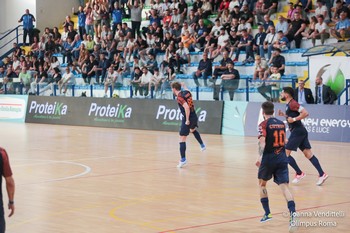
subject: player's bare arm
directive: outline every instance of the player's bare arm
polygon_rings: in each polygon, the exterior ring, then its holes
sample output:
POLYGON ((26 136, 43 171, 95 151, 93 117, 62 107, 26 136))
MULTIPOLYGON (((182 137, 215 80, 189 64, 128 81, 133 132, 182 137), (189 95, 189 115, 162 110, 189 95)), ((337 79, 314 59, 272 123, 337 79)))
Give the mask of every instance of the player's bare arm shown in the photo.
POLYGON ((260 167, 261 161, 265 146, 265 137, 261 136, 259 139, 258 146, 258 157, 255 164, 258 167, 260 167))
POLYGON ((183 106, 185 110, 186 120, 185 124, 188 125, 190 124, 189 118, 190 114, 190 109, 187 103, 186 102, 181 106, 183 106))
POLYGON ((6 185, 7 192, 9 201, 8 205, 8 209, 11 210, 9 215, 7 216, 11 217, 14 213, 15 209, 14 201, 15 185, 15 184, 14 180, 12 176, 8 176, 10 177, 5 177, 6 185))

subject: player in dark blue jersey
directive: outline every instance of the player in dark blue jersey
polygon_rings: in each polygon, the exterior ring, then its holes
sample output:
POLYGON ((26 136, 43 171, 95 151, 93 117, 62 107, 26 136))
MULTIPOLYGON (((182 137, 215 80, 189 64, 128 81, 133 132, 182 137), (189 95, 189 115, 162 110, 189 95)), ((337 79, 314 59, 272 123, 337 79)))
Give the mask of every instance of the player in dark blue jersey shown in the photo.
POLYGON ((293 88, 289 87, 284 87, 281 93, 281 99, 287 103, 286 108, 286 112, 279 110, 278 115, 286 117, 289 127, 291 133, 286 146, 286 152, 289 160, 289 164, 293 167, 296 172, 295 178, 293 179, 292 183, 297 183, 305 177, 305 173, 301 171, 295 160, 291 155, 291 151, 297 151, 298 147, 302 151, 305 156, 313 165, 317 170, 319 174, 317 185, 322 185, 328 177, 328 176, 323 170, 316 156, 312 152, 310 143, 308 139, 308 133, 301 120, 305 118, 309 115, 306 109, 300 105, 297 101, 293 99, 294 93, 293 88))
POLYGON ((273 116, 274 112, 274 106, 272 102, 265 102, 261 105, 263 114, 265 120, 259 124, 259 156, 255 164, 259 167, 258 176, 260 188, 260 198, 265 213, 263 217, 260 221, 265 222, 271 220, 272 217, 270 212, 268 196, 266 188, 267 181, 273 177, 275 182, 281 189, 286 200, 291 215, 290 230, 293 230, 295 225, 293 221, 295 210, 295 205, 293 197, 288 186, 289 181, 288 170, 288 159, 285 152, 285 124, 273 116))
POLYGON ((180 134, 180 151, 181 159, 176 167, 181 168, 187 164, 186 155, 186 139, 190 132, 194 135, 196 139, 199 143, 202 151, 206 149, 206 147, 201 138, 200 134, 196 129, 198 126, 198 119, 195 110, 192 98, 191 92, 187 90, 181 90, 182 85, 178 82, 171 83, 172 90, 177 99, 178 104, 182 114, 182 122, 179 134, 180 134))

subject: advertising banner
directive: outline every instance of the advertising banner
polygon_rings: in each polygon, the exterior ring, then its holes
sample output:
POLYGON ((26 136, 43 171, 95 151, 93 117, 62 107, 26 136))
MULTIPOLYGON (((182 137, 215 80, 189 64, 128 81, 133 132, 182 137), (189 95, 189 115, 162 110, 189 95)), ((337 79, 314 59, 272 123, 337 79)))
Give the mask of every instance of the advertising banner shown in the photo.
MULTIPOLYGON (((337 95, 344 89, 346 84, 345 79, 350 77, 350 71, 349 66, 350 58, 345 56, 329 56, 322 55, 318 56, 313 56, 309 58, 309 68, 310 88, 315 96, 315 80, 318 75, 323 78, 323 84, 331 87, 331 88, 337 95)), ((341 102, 344 103, 345 99, 344 97, 341 102)))
MULTIPOLYGON (((343 142, 350 142, 350 109, 348 106, 328 105, 306 105, 306 108, 309 113, 309 117, 308 117, 302 121, 305 127, 308 131, 310 140, 328 141, 343 142)), ((257 128, 258 124, 261 119, 260 110, 261 103, 249 103, 246 112, 246 120, 244 126, 245 136, 257 136, 257 128)), ((277 113, 279 109, 285 112, 286 104, 275 104, 275 112, 277 113)), ((283 117, 277 117, 278 119, 285 120, 283 117)))
POLYGON ((15 122, 25 122, 26 108, 28 96, 24 95, 0 95, 0 121, 15 122))
MULTIPOLYGON (((57 124, 104 127, 119 128, 140 129, 170 131, 178 131, 181 122, 182 116, 177 104, 175 100, 154 100, 124 99, 114 98, 110 99, 104 98, 77 98, 55 97, 44 97, 30 96, 28 102, 26 122, 36 123, 57 124)), ((220 134, 221 130, 223 103, 210 101, 194 101, 197 115, 199 120, 199 128, 202 133, 220 134)))

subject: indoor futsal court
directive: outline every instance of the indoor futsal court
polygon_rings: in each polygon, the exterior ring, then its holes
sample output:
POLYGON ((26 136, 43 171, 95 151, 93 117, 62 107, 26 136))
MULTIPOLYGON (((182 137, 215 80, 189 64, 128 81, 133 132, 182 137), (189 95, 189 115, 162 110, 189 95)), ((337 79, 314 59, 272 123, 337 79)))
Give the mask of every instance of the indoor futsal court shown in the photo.
MULTIPOLYGON (((233 136, 203 134, 202 137, 208 148, 202 153, 194 137, 190 135, 187 142, 187 151, 188 165, 181 169, 176 168, 179 158, 178 133, 154 131, 34 124, 1 123, 1 144, 8 152, 16 185, 15 201, 16 211, 14 216, 7 218, 7 233, 167 233, 174 232, 185 233, 282 232, 288 232, 289 219, 286 215, 288 208, 279 187, 270 181, 267 187, 273 219, 265 223, 260 223, 260 219, 264 213, 260 202, 259 191, 255 161, 257 157, 257 138, 233 136)), ((293 153, 294 157, 307 176, 298 184, 290 185, 295 198, 297 211, 306 215, 298 218, 301 225, 296 232, 349 232, 350 224, 350 202, 349 143, 340 143, 311 141, 313 149, 325 171, 331 177, 321 186, 316 186, 317 171, 301 152, 293 153)), ((8 201, 5 187, 3 187, 4 204, 8 201)), ((294 176, 290 170, 290 179, 294 176)), ((5 207, 6 217, 8 212, 5 207)))

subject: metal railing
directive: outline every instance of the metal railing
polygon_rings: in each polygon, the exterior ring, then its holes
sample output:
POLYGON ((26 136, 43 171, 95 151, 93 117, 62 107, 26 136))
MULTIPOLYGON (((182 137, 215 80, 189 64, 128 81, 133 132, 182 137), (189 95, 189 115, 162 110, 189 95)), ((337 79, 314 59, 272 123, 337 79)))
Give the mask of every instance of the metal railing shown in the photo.
POLYGON ((338 105, 341 105, 341 99, 342 95, 346 94, 345 95, 345 101, 344 105, 349 105, 349 101, 350 101, 349 97, 350 87, 350 79, 346 79, 345 82, 346 80, 345 84, 345 88, 338 94, 338 105))
POLYGON ((0 37, 0 51, 6 50, 6 47, 9 47, 7 51, 1 54, 0 55, 0 60, 1 60, 13 51, 12 45, 10 48, 8 45, 15 42, 18 44, 19 44, 19 39, 18 39, 21 34, 20 33, 20 28, 24 27, 22 26, 24 25, 20 25, 15 28, 8 31, 7 33, 0 37))

